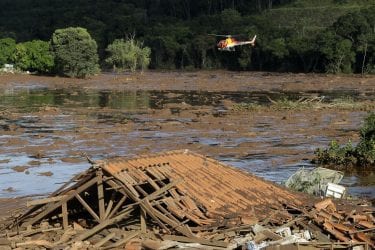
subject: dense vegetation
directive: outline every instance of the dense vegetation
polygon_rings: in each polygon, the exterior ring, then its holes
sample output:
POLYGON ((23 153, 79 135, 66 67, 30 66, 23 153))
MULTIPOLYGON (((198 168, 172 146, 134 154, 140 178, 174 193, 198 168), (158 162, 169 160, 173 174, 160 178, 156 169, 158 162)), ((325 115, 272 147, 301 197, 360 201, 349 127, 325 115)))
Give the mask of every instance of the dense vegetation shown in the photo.
MULTIPOLYGON (((55 30, 71 27, 85 27, 97 44, 101 67, 113 68, 112 60, 105 60, 111 52, 109 45, 130 35, 134 35, 137 41, 143 41, 144 46, 151 49, 150 68, 186 69, 201 68, 199 69, 222 68, 237 70, 258 70, 299 72, 366 73, 375 73, 375 0, 246 0, 136 0, 1 0, 0 5, 0 38, 11 38, 20 43, 35 40, 49 41, 55 30), (233 52, 220 52, 216 50, 215 45, 218 39, 207 34, 243 34, 244 38, 248 38, 255 34, 259 35, 255 48, 245 46, 233 52)), ((9 51, 0 50, 0 63, 4 63, 4 58, 9 51)), ((0 49, 3 43, 8 41, 0 42, 0 49)))
POLYGON ((360 130, 360 139, 359 143, 355 147, 350 141, 345 145, 339 145, 336 141, 332 141, 328 149, 317 149, 315 153, 316 157, 315 161, 320 164, 334 166, 332 167, 345 169, 349 167, 358 166, 375 168, 375 113, 371 113, 365 120, 364 124, 360 130))

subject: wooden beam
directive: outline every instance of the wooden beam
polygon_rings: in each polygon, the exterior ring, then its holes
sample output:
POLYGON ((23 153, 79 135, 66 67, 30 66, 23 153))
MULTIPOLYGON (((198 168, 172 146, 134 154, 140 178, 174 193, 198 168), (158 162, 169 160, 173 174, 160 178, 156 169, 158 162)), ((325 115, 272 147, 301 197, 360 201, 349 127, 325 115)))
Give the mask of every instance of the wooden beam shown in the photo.
POLYGON ((42 232, 46 232, 62 230, 64 228, 60 227, 52 227, 54 228, 42 229, 40 228, 36 229, 21 231, 15 232, 11 232, 0 234, 0 238, 5 237, 12 237, 18 235, 22 237, 28 237, 28 236, 36 234, 42 232))
POLYGON ((97 179, 95 176, 94 178, 87 182, 82 185, 75 190, 71 192, 71 193, 61 200, 49 206, 42 212, 38 214, 38 215, 22 224, 22 226, 26 227, 29 225, 31 225, 48 215, 48 214, 52 212, 62 205, 63 203, 68 201, 74 197, 76 193, 80 193, 90 187, 96 183, 97 183, 97 179))
POLYGON ((112 191, 110 199, 107 205, 107 207, 105 211, 104 219, 108 218, 108 216, 111 210, 114 203, 114 200, 116 195, 116 191, 112 191))
POLYGON ((52 242, 45 240, 30 240, 28 241, 16 243, 16 247, 19 248, 23 249, 23 247, 27 248, 28 249, 34 249, 38 248, 35 246, 41 246, 50 249, 54 247, 54 244, 52 242))
POLYGON ((107 184, 111 186, 112 188, 113 189, 122 194, 126 196, 127 194, 124 190, 124 186, 119 180, 115 179, 116 180, 107 180, 106 183, 107 184))
POLYGON ((143 203, 145 205, 146 209, 146 211, 152 214, 157 218, 166 223, 179 232, 188 237, 194 237, 194 235, 191 231, 188 226, 184 225, 180 225, 179 221, 171 219, 156 209, 152 207, 150 203, 147 201, 143 203))
MULTIPOLYGON (((153 210, 154 210, 151 206, 149 207, 147 205, 146 206, 144 202, 140 201, 139 203, 140 207, 146 211, 146 213, 150 215, 150 217, 151 217, 157 222, 159 226, 165 230, 166 232, 170 233, 170 231, 163 223, 154 213, 153 210), (151 209, 150 208, 151 207, 151 209)), ((137 202, 136 204, 138 204, 137 202)))
POLYGON ((147 178, 148 183, 152 185, 153 186, 155 190, 159 190, 160 188, 154 180, 150 178, 147 178))
POLYGON ((103 173, 101 169, 99 171, 98 169, 96 173, 97 175, 97 186, 98 198, 99 212, 99 216, 101 221, 105 219, 105 205, 103 183, 103 173))
MULTIPOLYGON (((91 178, 93 177, 91 171, 88 170, 83 173, 81 173, 72 178, 71 180, 67 182, 61 187, 50 195, 49 197, 53 197, 61 193, 68 194, 68 192, 76 188, 85 183, 91 178), (78 182, 69 187, 67 186, 69 185, 78 180, 78 182)), ((21 216, 18 220, 17 225, 19 225, 19 223, 23 222, 22 226, 28 222, 24 222, 26 218, 27 218, 33 213, 42 207, 42 205, 36 205, 21 216)), ((49 207, 53 204, 48 204, 46 208, 43 209, 49 209, 49 207)))
POLYGON ((188 237, 172 235, 166 235, 162 236, 163 240, 169 240, 181 242, 192 243, 198 243, 204 245, 219 247, 226 248, 229 244, 229 243, 222 241, 212 241, 205 239, 193 237, 188 237))
POLYGON ((131 232, 130 232, 126 235, 124 235, 124 238, 118 241, 112 245, 109 246, 102 249, 117 249, 121 246, 125 244, 133 238, 137 236, 142 232, 140 231, 133 231, 131 232))
POLYGON ((123 204, 125 201, 127 197, 128 196, 123 196, 120 200, 116 205, 112 211, 110 212, 108 216, 106 216, 106 218, 110 218, 113 217, 118 210, 123 204))
POLYGON ((141 231, 142 233, 146 233, 147 229, 146 220, 146 212, 145 210, 141 208, 140 211, 140 217, 141 227, 141 231))
MULTIPOLYGON (((168 184, 156 191, 147 196, 142 199, 140 199, 127 187, 131 184, 125 184, 121 180, 121 176, 117 176, 115 173, 115 178, 122 182, 117 184, 123 185, 123 189, 128 196, 136 203, 133 204, 139 204, 141 208, 145 210, 145 212, 151 216, 159 225, 162 228, 167 232, 171 232, 159 218, 164 218, 162 220, 173 227, 175 226, 177 231, 181 230, 184 235, 188 236, 193 235, 191 231, 182 226, 178 225, 178 222, 172 220, 159 212, 158 217, 155 213, 156 210, 153 208, 149 202, 157 198, 162 194, 170 189, 182 181, 181 179, 175 181, 168 184), (169 222, 173 224, 169 224, 169 222)), ((111 181, 107 182, 111 184, 111 181)))
POLYGON ((59 201, 67 197, 67 195, 60 195, 62 196, 58 196, 47 198, 39 199, 35 200, 27 201, 26 206, 28 207, 38 205, 40 205, 53 202, 59 201))
POLYGON ((148 196, 144 198, 144 200, 147 199, 149 201, 156 199, 157 197, 170 189, 178 184, 183 180, 181 179, 179 179, 164 186, 156 191, 152 193, 148 196))
POLYGON ((145 197, 149 195, 146 191, 143 190, 140 186, 136 185, 133 187, 144 196, 145 196, 145 197))
POLYGON ((67 202, 64 202, 62 205, 62 210, 63 226, 63 227, 65 231, 68 227, 68 217, 67 202))
POLYGON ((161 205, 160 204, 156 204, 156 208, 158 209, 165 215, 172 219, 176 219, 170 212, 161 205))
POLYGON ((100 223, 101 221, 99 217, 92 209, 83 199, 78 193, 75 196, 77 199, 86 209, 94 218, 94 219, 100 223))
POLYGON ((104 238, 95 244, 94 243, 94 247, 95 249, 100 247, 110 240, 116 235, 115 232, 113 232, 109 234, 104 238))
POLYGON ((131 205, 128 207, 115 217, 111 219, 108 219, 100 223, 91 229, 90 230, 86 230, 82 233, 78 235, 69 242, 72 243, 76 241, 83 241, 93 235, 97 233, 109 225, 116 223, 120 221, 134 210, 133 205, 131 205))

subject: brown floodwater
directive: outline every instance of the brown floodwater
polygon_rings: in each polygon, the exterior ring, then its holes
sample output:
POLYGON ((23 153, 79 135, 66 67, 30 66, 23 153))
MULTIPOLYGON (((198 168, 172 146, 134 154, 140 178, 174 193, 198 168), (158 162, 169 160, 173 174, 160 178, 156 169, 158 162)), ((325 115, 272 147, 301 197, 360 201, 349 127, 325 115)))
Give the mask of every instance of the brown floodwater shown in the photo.
MULTIPOLYGON (((375 92, 366 81, 365 88, 357 88, 345 82, 347 88, 325 87, 314 88, 310 84, 306 91, 293 87, 283 89, 278 81, 279 76, 274 76, 275 89, 267 85, 263 90, 257 84, 255 89, 250 87, 201 89, 186 87, 189 82, 200 81, 199 75, 175 73, 181 79, 159 90, 155 87, 136 88, 130 87, 126 77, 122 85, 119 79, 107 86, 105 81, 100 87, 96 81, 92 88, 86 83, 82 85, 76 83, 65 86, 56 83, 56 78, 51 78, 52 84, 48 84, 48 78, 17 81, 13 79, 0 87, 0 198, 46 195, 68 180, 75 174, 90 166, 81 154, 86 154, 95 160, 117 156, 134 156, 139 154, 178 149, 189 149, 253 173, 268 180, 281 183, 301 167, 310 168, 316 167, 311 163, 316 147, 326 147, 332 139, 345 144, 349 139, 354 143, 358 142, 358 130, 370 108, 354 109, 321 108, 299 109, 269 109, 270 100, 297 100, 303 97, 319 97, 327 104, 337 99, 350 98, 355 101, 367 101, 372 104, 375 100, 375 92), (248 110, 235 108, 243 104, 255 104, 263 108, 248 110)), ((375 198, 375 177, 373 172, 346 174, 341 184, 347 186, 351 195, 375 198)), ((227 79, 229 75, 215 72, 209 79, 227 79)), ((234 73, 230 85, 237 81, 243 87, 244 76, 236 77, 234 73)), ((309 76, 305 76, 307 82, 311 80, 309 76)), ((299 74, 298 81, 304 82, 299 74)), ((265 81, 271 81, 267 76, 265 81)), ((257 78, 255 82, 262 80, 257 78)))

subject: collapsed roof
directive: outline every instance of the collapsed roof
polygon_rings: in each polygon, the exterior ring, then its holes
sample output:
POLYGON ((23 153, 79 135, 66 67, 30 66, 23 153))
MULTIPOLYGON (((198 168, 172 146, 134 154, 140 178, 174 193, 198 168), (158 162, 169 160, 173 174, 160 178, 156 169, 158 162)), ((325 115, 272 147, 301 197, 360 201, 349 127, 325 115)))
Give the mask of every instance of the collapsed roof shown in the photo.
POLYGON ((82 229, 68 237, 60 235, 60 239, 54 242, 52 246, 59 246, 89 239, 103 231, 113 229, 103 239, 96 241, 95 247, 104 246, 108 248, 115 248, 140 235, 151 237, 162 234, 162 239, 172 239, 185 242, 194 242, 217 247, 228 247, 226 235, 219 237, 212 237, 220 227, 221 232, 227 232, 230 228, 243 229, 260 222, 264 224, 273 223, 281 225, 293 219, 291 209, 303 213, 303 194, 293 193, 278 185, 263 180, 251 174, 187 150, 141 156, 134 158, 116 158, 95 162, 90 169, 77 175, 47 198, 28 202, 32 208, 14 221, 8 228, 16 228, 26 233, 45 223, 53 226, 50 230, 77 228, 78 226, 82 229), (117 238, 113 230, 121 228, 124 237, 117 238))

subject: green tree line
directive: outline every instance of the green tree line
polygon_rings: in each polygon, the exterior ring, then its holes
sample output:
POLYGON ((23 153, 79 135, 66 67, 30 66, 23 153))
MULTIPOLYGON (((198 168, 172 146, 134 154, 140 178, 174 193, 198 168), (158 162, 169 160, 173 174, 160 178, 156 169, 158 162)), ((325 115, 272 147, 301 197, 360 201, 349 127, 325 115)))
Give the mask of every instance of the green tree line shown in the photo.
MULTIPOLYGON (((56 30, 71 27, 85 27, 97 46, 98 60, 94 63, 102 68, 142 67, 148 66, 154 69, 214 69, 221 68, 235 70, 257 70, 291 72, 369 73, 375 73, 375 4, 373 0, 241 0, 111 0, 2 0, 0 4, 0 38, 17 40, 17 46, 22 43, 49 42, 56 30), (257 33, 258 39, 254 48, 244 46, 233 52, 220 52, 216 49, 217 37, 207 35, 212 34, 242 34, 245 40, 257 33), (125 46, 119 46, 118 42, 132 34, 134 44, 139 47, 138 52, 133 49, 133 59, 115 58, 116 54, 132 47, 131 41, 125 46)), ((45 63, 46 72, 53 70, 62 72, 61 66, 49 68, 48 59, 45 63)), ((3 55, 11 52, 1 50, 3 55)), ((5 56, 0 54, 1 63, 5 56)), ((19 48, 19 53, 25 53, 19 48)))
MULTIPOLYGON (((98 64, 99 60, 96 41, 92 38, 86 29, 79 27, 71 27, 63 29, 58 29, 53 33, 50 42, 38 40, 16 44, 15 40, 11 38, 0 39, 0 64, 13 63, 18 70, 27 71, 32 71, 41 74, 57 74, 65 76, 83 78, 98 73, 100 69, 98 64)), ((144 48, 142 43, 135 40, 134 37, 130 37, 126 40, 122 39, 117 39, 107 47, 108 56, 105 61, 108 65, 112 65, 115 70, 124 70, 128 69, 134 71, 139 68, 143 70, 149 65, 150 59, 150 49, 146 47, 144 48)))

